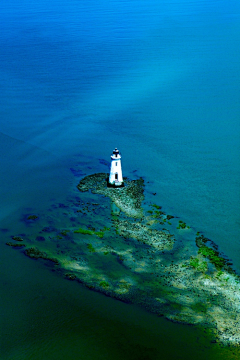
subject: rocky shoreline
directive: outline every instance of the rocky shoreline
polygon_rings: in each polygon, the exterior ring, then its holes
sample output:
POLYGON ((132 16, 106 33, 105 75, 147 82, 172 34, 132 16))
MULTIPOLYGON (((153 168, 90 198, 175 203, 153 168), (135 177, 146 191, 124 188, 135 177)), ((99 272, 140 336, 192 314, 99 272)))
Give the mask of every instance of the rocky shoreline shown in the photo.
POLYGON ((81 179, 77 187, 82 195, 67 205, 62 205, 55 208, 56 216, 49 219, 49 225, 41 228, 41 216, 31 215, 31 222, 36 219, 40 230, 38 236, 33 239, 29 236, 12 236, 12 241, 6 244, 18 248, 29 257, 52 262, 58 271, 62 273, 67 279, 81 282, 89 288, 123 301, 137 303, 160 316, 164 316, 171 321, 202 326, 210 330, 214 339, 225 345, 236 346, 240 344, 240 279, 231 266, 231 262, 219 253, 216 245, 199 232, 195 232, 182 221, 163 212, 160 205, 149 203, 143 207, 144 193, 144 182, 141 178, 137 180, 124 179, 125 186, 120 188, 107 187, 107 174, 101 173, 87 176, 81 179), (60 215, 71 220, 71 225, 60 229, 57 220, 60 215), (192 235, 193 240, 180 242, 176 236, 178 232, 192 235), (111 204, 117 207, 118 211, 114 211, 111 204))

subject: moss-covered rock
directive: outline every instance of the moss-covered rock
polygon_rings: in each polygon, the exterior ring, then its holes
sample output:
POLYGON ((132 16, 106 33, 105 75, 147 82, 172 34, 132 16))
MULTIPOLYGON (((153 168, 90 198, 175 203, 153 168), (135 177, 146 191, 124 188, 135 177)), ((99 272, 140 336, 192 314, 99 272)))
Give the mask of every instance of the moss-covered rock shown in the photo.
POLYGON ((19 236, 12 236, 12 239, 16 241, 23 241, 23 238, 19 236))
POLYGON ((41 258, 42 259, 48 260, 57 264, 59 263, 57 259, 50 256, 45 252, 41 251, 35 247, 30 247, 32 248, 28 248, 25 250, 25 254, 29 257, 32 258, 37 259, 41 258))
POLYGON ((109 287, 109 283, 105 281, 101 281, 99 284, 100 286, 104 288, 108 288, 109 287))
POLYGON ((180 220, 179 219, 179 223, 177 229, 190 229, 190 226, 189 226, 184 222, 180 220))
POLYGON ((25 244, 21 243, 22 244, 19 243, 7 242, 6 245, 17 248, 25 247, 25 244))

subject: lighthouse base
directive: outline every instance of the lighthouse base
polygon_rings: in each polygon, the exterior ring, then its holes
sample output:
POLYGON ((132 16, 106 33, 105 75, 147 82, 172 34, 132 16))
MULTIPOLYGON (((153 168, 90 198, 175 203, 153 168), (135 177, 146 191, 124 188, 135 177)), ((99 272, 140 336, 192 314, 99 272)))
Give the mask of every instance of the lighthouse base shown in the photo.
POLYGON ((108 180, 107 186, 110 187, 115 188, 124 187, 124 182, 120 182, 116 181, 112 183, 111 184, 108 180))

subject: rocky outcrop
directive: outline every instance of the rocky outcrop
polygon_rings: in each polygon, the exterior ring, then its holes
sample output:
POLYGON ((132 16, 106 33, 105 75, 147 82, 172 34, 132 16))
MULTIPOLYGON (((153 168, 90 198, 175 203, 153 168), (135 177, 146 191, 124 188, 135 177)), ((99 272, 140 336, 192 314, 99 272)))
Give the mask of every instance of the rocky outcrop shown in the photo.
POLYGON ((108 174, 104 173, 100 173, 87 176, 79 182, 78 186, 77 186, 80 191, 83 192, 91 190, 91 192, 97 194, 101 194, 109 197, 116 205, 119 208, 129 216, 138 218, 143 216, 143 210, 141 206, 142 201, 144 197, 143 195, 144 187, 144 183, 143 179, 134 180, 132 181, 126 178, 125 177, 124 182, 125 186, 116 188, 108 186, 108 174))
MULTIPOLYGON (((119 188, 108 187, 108 175, 103 173, 86 176, 80 181, 77 187, 80 192, 67 204, 53 205, 49 212, 49 222, 41 223, 44 216, 39 216, 35 223, 41 230, 27 235, 12 236, 7 245, 15 247, 27 246, 21 251, 31 258, 49 260, 67 279, 80 282, 89 288, 128 303, 136 303, 159 316, 164 316, 171 321, 203 326, 211 330, 215 341, 234 346, 240 344, 240 277, 233 271, 230 261, 220 253, 216 244, 174 216, 166 214, 159 205, 145 202, 144 209, 142 205, 144 197, 144 183, 142 179, 132 181, 124 178, 125 187, 119 188), (111 200, 117 207, 118 211, 111 212, 111 200), (188 234, 185 241, 184 234, 188 234)), ((32 231, 34 224, 30 226, 26 225, 26 232, 32 231)))

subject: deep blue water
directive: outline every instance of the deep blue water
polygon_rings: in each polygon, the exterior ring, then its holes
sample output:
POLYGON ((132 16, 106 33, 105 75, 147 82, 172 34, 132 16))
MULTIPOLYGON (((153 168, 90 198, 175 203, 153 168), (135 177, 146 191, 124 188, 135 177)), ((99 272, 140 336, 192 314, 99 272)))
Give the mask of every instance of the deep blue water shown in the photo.
MULTIPOLYGON (((240 201, 240 88, 240 5, 238 1, 133 1, 17 1, 2 1, 0 7, 0 140, 1 162, 0 193, 1 205, 0 214, 1 228, 11 227, 11 232, 18 231, 21 213, 25 207, 44 210, 54 200, 63 201, 75 183, 69 170, 81 156, 108 160, 113 148, 118 146, 122 153, 124 176, 136 169, 147 180, 152 191, 157 193, 156 201, 168 211, 178 216, 216 242, 222 251, 232 259, 236 268, 240 271, 239 205, 240 201)), ((4 236, 1 243, 4 268, 1 293, 7 298, 4 304, 10 312, 16 301, 22 311, 13 312, 17 327, 7 324, 3 339, 13 336, 16 345, 5 346, 3 359, 41 359, 36 343, 27 340, 32 323, 26 324, 21 314, 27 309, 26 302, 33 303, 34 291, 28 291, 27 285, 17 289, 13 298, 16 282, 11 249, 5 249, 4 236), (24 334, 23 347, 19 350, 21 340, 16 337, 22 330, 24 334)), ((44 289, 44 277, 39 266, 14 253, 14 263, 24 282, 25 264, 32 274, 30 282, 38 281, 44 289)), ((78 307, 75 285, 65 285, 64 280, 57 280, 49 274, 49 282, 58 283, 63 294, 67 290, 74 306, 78 307)), ((117 345, 105 328, 111 347, 110 356, 106 355, 107 344, 100 348, 104 358, 116 358, 117 345)), ((74 341, 75 355, 81 358, 94 358, 86 348, 79 348, 74 341)), ((69 324, 48 332, 61 341, 69 324)), ((55 359, 54 350, 58 345, 44 342, 48 359, 55 359)), ((94 328, 94 315, 91 319, 92 336, 98 337, 99 322, 94 328)), ((161 354, 157 351, 146 353, 146 359, 155 359, 161 354)), ((159 337, 158 329, 166 325, 154 323, 154 336, 159 337)), ((151 349, 153 339, 150 334, 144 346, 151 349)), ((35 338, 41 344, 40 333, 45 330, 43 323, 35 338)), ((175 341, 178 325, 173 325, 168 334, 174 333, 175 341)), ((56 314, 50 312, 51 322, 59 320, 56 314)), ((152 316, 141 313, 145 320, 151 322, 152 316)), ((103 301, 100 295, 92 295, 95 301, 103 301)), ((184 359, 184 346, 177 356, 184 359)), ((43 308, 37 304, 37 311, 41 317, 43 308)), ((195 343, 192 339, 192 349, 189 354, 194 354, 195 343)), ((84 304, 82 313, 90 317, 84 304)), ((66 343, 66 349, 72 345, 70 337, 66 343)), ((170 334, 165 347, 171 347, 170 334)), ((125 343, 132 341, 128 332, 125 343)), ((50 296, 46 306, 54 301, 50 296)), ((80 329, 77 336, 83 340, 80 329)), ((140 342, 141 334, 133 344, 140 342)), ((149 334, 149 324, 144 331, 149 334)), ((113 300, 112 309, 117 306, 113 300)), ((131 358, 138 358, 137 352, 131 358)))

